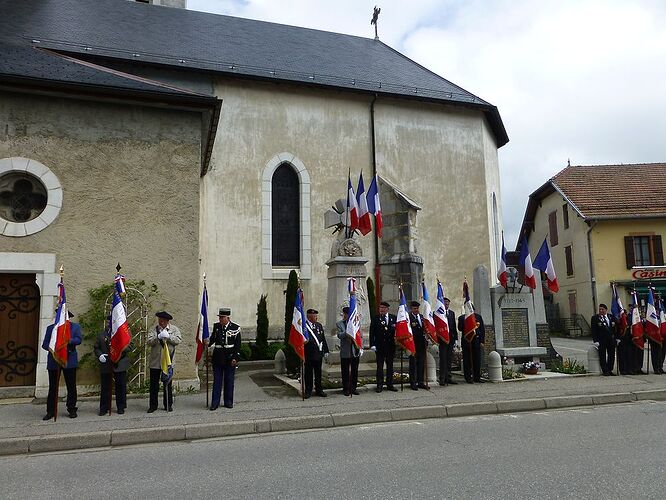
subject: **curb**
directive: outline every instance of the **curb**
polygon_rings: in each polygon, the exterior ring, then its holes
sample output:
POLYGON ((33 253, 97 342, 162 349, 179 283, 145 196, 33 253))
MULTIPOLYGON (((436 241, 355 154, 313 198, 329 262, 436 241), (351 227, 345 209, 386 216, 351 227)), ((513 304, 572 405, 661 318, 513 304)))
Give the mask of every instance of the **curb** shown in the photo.
POLYGON ((372 423, 439 418, 451 418, 467 416, 511 413, 583 406, 593 406, 650 400, 666 401, 666 389, 589 395, 576 395, 488 402, 477 402, 377 410, 255 420, 222 422, 148 428, 130 429, 47 436, 36 436, 0 439, 0 456, 4 456, 95 448, 99 448, 159 442, 186 441, 267 433, 330 428, 372 423))

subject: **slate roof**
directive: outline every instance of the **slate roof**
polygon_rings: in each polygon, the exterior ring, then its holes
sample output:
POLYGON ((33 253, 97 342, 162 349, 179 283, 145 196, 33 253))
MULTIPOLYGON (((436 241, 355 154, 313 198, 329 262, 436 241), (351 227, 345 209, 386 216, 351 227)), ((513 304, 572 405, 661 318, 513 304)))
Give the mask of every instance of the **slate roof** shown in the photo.
POLYGON ((568 166, 559 172, 530 195, 518 241, 532 230, 537 211, 543 199, 557 191, 584 220, 655 218, 666 218, 666 182, 666 163, 647 163, 645 164, 591 165, 568 166))
POLYGON ((6 25, 0 38, 91 57, 106 57, 232 75, 270 80, 283 80, 305 84, 435 101, 476 108, 484 112, 500 146, 509 141, 497 107, 430 71, 381 42, 373 39, 246 19, 151 5, 119 0, 0 0, 0 13, 6 25))

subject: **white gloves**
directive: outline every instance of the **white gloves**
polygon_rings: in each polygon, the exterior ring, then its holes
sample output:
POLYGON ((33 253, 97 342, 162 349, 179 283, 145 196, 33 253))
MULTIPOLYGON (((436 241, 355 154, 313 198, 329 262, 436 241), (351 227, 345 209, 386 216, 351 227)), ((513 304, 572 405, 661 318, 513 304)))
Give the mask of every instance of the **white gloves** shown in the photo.
POLYGON ((372 352, 376 352, 376 346, 371 346, 370 349, 372 352))
POLYGON ((363 355, 364 351, 365 350, 361 348, 359 352, 360 352, 359 354, 359 358, 360 357, 363 355))
POLYGON ((324 359, 326 359, 326 361, 329 357, 329 353, 325 353, 324 355, 324 359))
POLYGON ((170 338, 170 334, 165 330, 164 330, 158 334, 158 339, 168 339, 170 338))
POLYGON ((100 354, 99 359, 99 360, 101 363, 105 363, 107 360, 107 354, 100 354))
POLYGON ((600 342, 594 342, 593 345, 598 348, 600 344, 598 343, 600 342))

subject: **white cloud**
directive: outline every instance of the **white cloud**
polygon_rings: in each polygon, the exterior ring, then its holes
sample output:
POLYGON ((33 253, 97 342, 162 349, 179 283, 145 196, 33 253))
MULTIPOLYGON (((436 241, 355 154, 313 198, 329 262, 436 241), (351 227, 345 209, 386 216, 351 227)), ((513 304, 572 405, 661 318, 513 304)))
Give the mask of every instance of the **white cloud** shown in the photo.
POLYGON ((666 37, 662 32, 666 21, 666 3, 655 0, 636 0, 632 2, 613 0, 456 0, 371 1, 345 0, 330 2, 307 0, 273 1, 189 0, 188 8, 370 37, 374 34, 369 22, 375 3, 382 8, 379 31, 382 40, 442 76, 498 106, 511 141, 500 150, 500 166, 502 173, 502 198, 507 245, 511 248, 516 240, 529 193, 565 166, 568 158, 575 164, 625 163, 666 161, 666 100, 661 95, 666 78, 666 37))

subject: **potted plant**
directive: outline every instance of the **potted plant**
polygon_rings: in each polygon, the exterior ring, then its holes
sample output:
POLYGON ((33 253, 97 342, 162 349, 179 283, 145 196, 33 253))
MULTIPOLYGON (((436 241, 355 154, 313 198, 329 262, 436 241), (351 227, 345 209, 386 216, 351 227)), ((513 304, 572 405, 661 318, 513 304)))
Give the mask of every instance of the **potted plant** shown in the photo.
POLYGON ((540 367, 540 365, 538 362, 530 361, 531 362, 527 362, 523 363, 522 367, 522 371, 526 374, 533 375, 537 374, 540 367))

